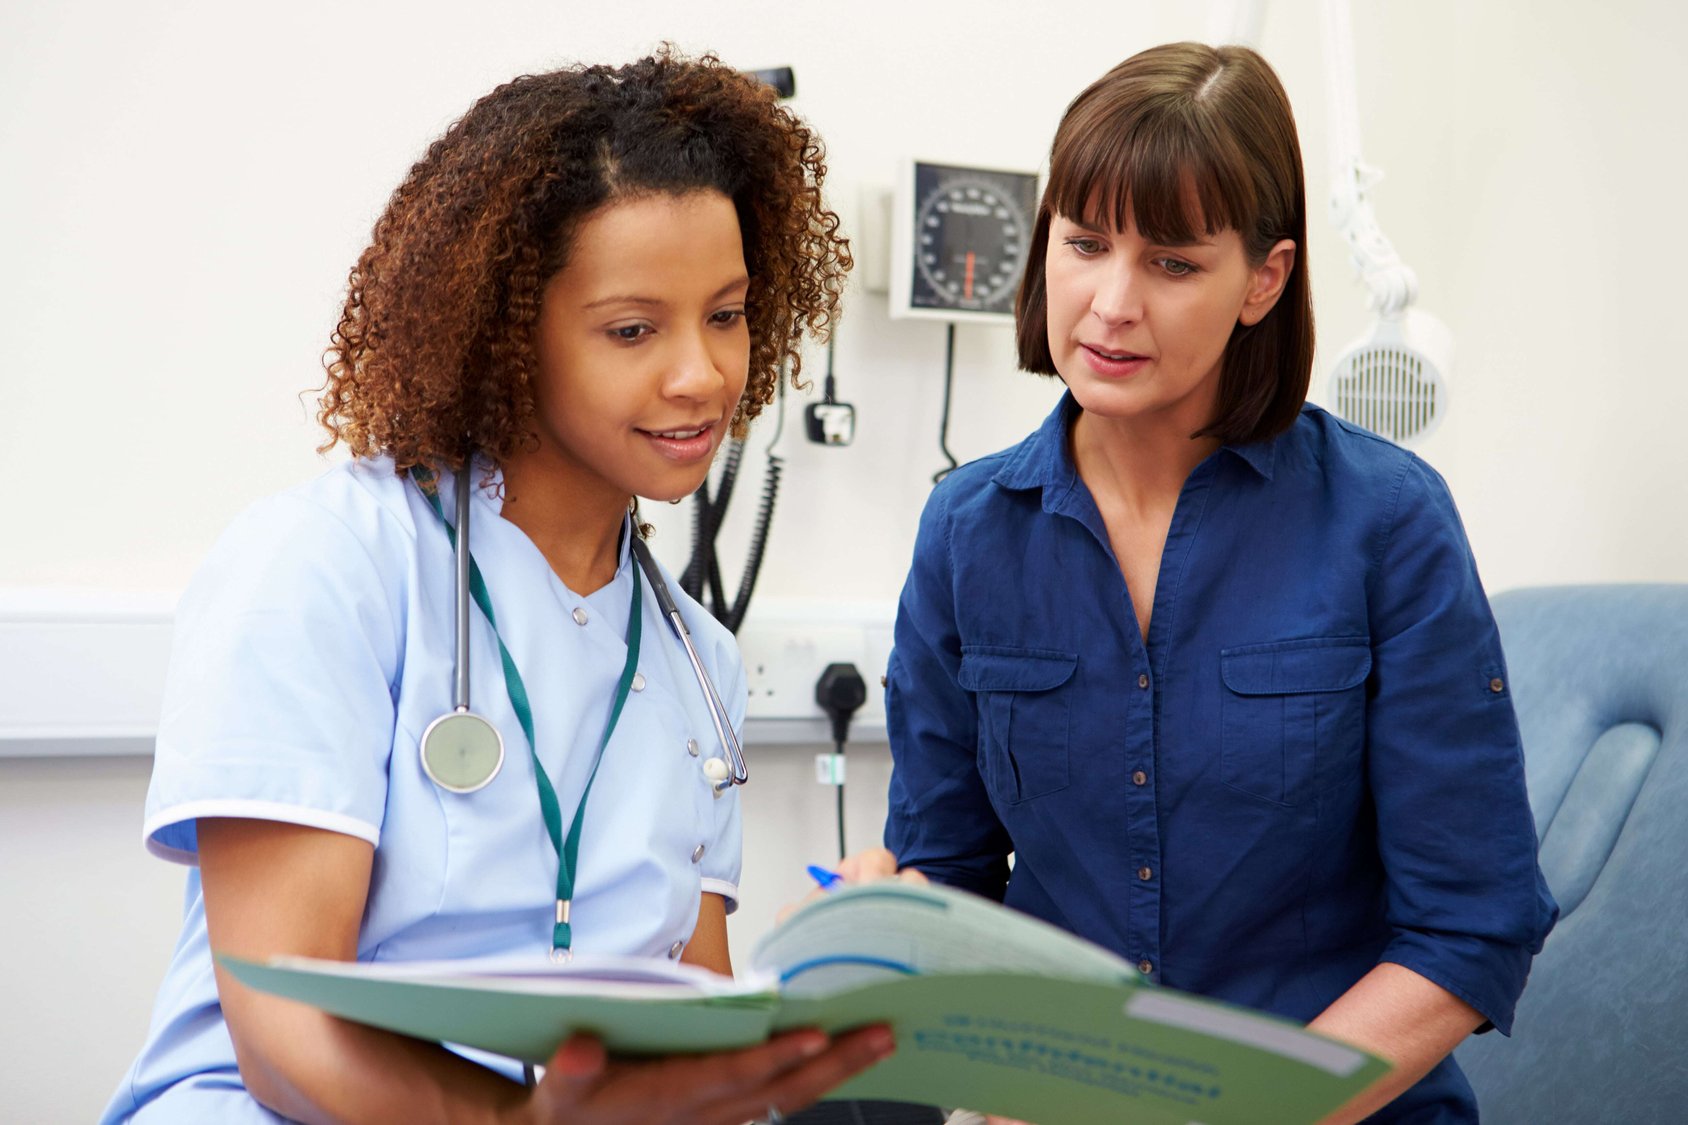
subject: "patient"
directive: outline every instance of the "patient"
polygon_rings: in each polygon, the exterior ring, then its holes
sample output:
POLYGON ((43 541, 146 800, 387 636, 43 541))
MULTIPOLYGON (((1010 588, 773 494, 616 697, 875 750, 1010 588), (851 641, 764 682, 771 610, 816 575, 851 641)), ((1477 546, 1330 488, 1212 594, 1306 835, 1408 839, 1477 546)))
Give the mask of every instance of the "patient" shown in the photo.
POLYGON ((1397 1070, 1332 1121, 1477 1122, 1475 1096, 1449 1052, 1473 1030, 1508 1029, 1529 968, 1558 912, 1537 866, 1519 742, 1498 635, 1455 506, 1441 477, 1415 456, 1305 403, 1314 348, 1302 165, 1289 101, 1269 65, 1249 49, 1183 43, 1153 48, 1123 62, 1077 96, 1060 123, 1016 313, 1020 366, 1064 381, 1068 391, 1043 425, 1018 445, 950 473, 927 503, 897 619, 886 701, 893 762, 885 852, 846 865, 857 878, 901 869, 1003 901, 1116 951, 1151 981, 1284 1015, 1393 1061, 1397 1070))

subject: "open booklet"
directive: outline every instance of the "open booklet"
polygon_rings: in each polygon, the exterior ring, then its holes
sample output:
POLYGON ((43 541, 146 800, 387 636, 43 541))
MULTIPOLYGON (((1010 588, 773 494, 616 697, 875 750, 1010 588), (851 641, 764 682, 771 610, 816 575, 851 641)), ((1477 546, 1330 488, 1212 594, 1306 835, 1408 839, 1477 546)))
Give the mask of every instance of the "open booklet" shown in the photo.
POLYGON ((831 1095, 959 1105, 1048 1125, 1292 1125, 1315 1122, 1389 1072, 1387 1062, 1284 1020, 1145 982, 1131 963, 1054 927, 961 891, 891 881, 847 887, 803 907, 756 945, 747 973, 733 981, 694 967, 652 959, 581 956, 557 966, 541 955, 526 959, 369 964, 280 957, 265 965, 224 957, 223 964, 245 983, 355 1021, 542 1064, 573 1031, 589 1031, 618 1053, 653 1054, 718 1051, 757 1043, 780 1031, 810 1026, 834 1032, 881 1021, 894 1027, 898 1051, 831 1095))

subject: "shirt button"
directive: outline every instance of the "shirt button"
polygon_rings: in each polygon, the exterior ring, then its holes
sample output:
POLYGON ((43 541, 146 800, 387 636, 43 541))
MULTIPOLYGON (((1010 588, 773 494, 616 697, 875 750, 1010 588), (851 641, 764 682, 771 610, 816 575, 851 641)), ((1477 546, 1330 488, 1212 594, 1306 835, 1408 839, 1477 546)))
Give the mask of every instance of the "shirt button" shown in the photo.
POLYGON ((635 673, 630 685, 632 691, 639 692, 643 691, 646 685, 646 680, 642 673, 635 673))
POLYGON ((1492 693, 1501 693, 1505 686, 1502 678, 1492 678, 1489 682, 1489 688, 1492 693))
POLYGON ((700 750, 700 745, 696 739, 688 739, 686 743, 686 748, 689 755, 695 757, 699 756, 700 750))
POLYGON ((1147 959, 1143 959, 1138 962, 1137 967, 1142 974, 1147 976, 1152 974, 1154 967, 1152 962, 1147 959))
POLYGON ((572 611, 573 620, 579 625, 583 626, 587 624, 589 619, 588 615, 584 609, 578 607, 572 611))
POLYGON ((1135 785, 1142 786, 1146 784, 1148 778, 1146 772, 1141 770, 1137 770, 1132 775, 1132 780, 1135 785))
POLYGON ((705 853, 705 845, 699 844, 694 850, 691 856, 691 861, 695 864, 699 862, 705 853))
POLYGON ((668 949, 668 957, 672 960, 678 960, 684 948, 684 943, 681 941, 675 941, 668 949))
POLYGON ((1141 881, 1149 881, 1152 877, 1152 869, 1147 866, 1143 866, 1138 869, 1138 876, 1141 881))
POLYGON ((1140 689, 1148 689, 1150 681, 1147 674, 1140 674, 1137 681, 1138 685, 1140 689))

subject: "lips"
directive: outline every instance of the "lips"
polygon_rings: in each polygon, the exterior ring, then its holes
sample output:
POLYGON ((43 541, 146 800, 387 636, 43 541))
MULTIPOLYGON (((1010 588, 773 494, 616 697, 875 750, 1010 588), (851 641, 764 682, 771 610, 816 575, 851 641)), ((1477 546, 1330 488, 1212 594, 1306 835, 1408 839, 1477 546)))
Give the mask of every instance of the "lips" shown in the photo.
POLYGON ((1123 349, 1106 348, 1084 343, 1080 343, 1080 354, 1086 367, 1096 375, 1108 380, 1120 380, 1134 377, 1151 362, 1149 358, 1137 353, 1123 349))
POLYGON ((721 418, 697 422, 689 422, 657 429, 640 429, 636 431, 647 439, 659 454, 673 461, 687 463, 709 458, 714 454, 714 432, 721 422, 721 418))
POLYGON ((1089 344, 1080 345, 1101 358, 1113 362, 1123 362, 1148 358, 1138 353, 1122 350, 1111 349, 1089 344))

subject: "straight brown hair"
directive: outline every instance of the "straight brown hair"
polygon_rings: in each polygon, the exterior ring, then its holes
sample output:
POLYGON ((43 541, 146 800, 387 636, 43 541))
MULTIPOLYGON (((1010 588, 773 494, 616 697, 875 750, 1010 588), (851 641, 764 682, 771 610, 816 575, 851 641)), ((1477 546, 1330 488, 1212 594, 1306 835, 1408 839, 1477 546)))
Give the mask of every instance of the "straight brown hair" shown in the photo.
POLYGON ((1273 309, 1253 327, 1235 326, 1224 352, 1215 418, 1195 436, 1215 436, 1227 442, 1257 442, 1284 432, 1294 423, 1308 393, 1315 340, 1311 293, 1307 273, 1305 181, 1297 133, 1288 98, 1272 68, 1252 49, 1185 42, 1150 48, 1119 64, 1073 99, 1061 121, 1051 149, 1050 171, 1030 243, 1027 268, 1015 300, 1019 366, 1036 374, 1057 375, 1048 341, 1045 263, 1051 218, 1056 214, 1091 225, 1124 229, 1128 210, 1140 234, 1152 241, 1177 244, 1232 228, 1240 234, 1251 267, 1262 264, 1274 243, 1287 238, 1296 244, 1295 260, 1283 293, 1273 309))

